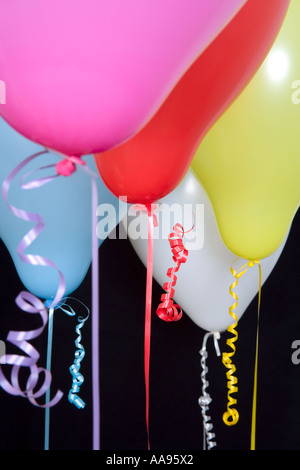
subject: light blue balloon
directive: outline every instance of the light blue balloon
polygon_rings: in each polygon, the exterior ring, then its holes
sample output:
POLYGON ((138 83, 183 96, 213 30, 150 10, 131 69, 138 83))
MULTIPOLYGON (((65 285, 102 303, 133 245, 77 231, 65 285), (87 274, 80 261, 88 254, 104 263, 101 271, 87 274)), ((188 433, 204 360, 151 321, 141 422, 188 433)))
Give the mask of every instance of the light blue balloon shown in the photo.
MULTIPOLYGON (((10 187, 8 195, 8 202, 19 209, 36 213, 42 216, 45 224, 45 228, 26 250, 24 254, 31 254, 45 257, 53 262, 63 274, 66 284, 65 294, 69 295, 79 287, 86 275, 92 259, 92 207, 91 176, 79 167, 75 173, 68 177, 59 177, 39 188, 25 190, 20 187, 20 178, 28 172, 46 165, 58 163, 59 157, 52 152, 41 156, 27 165, 17 176, 10 187)), ((57 291, 59 280, 58 273, 53 267, 32 265, 21 260, 16 250, 21 240, 35 224, 21 219, 14 215, 7 205, 1 193, 0 202, 0 235, 11 256, 20 279, 27 290, 36 296, 43 299, 50 299, 54 297, 57 291)), ((0 180, 1 184, 14 168, 26 158, 33 154, 43 150, 43 148, 20 135, 0 117, 0 180)), ((102 243, 123 217, 127 210, 127 205, 121 202, 107 189, 97 171, 93 156, 86 156, 84 159, 89 169, 93 171, 97 180, 99 215, 103 213, 97 232, 98 246, 102 243)), ((55 168, 32 174, 27 181, 55 174, 55 168)))

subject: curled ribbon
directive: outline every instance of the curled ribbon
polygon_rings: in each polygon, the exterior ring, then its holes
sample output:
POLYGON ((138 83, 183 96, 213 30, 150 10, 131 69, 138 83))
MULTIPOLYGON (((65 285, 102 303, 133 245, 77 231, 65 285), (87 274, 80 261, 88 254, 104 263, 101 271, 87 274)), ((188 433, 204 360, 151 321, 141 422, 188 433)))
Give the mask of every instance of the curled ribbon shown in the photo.
MULTIPOLYGON (((48 183, 60 176, 71 176, 77 169, 76 165, 85 166, 86 162, 79 157, 71 156, 63 156, 64 158, 55 164, 51 164, 41 167, 37 170, 30 171, 23 175, 20 180, 20 185, 22 189, 31 189, 43 186, 43 185, 48 183), (40 179, 33 180, 28 183, 24 183, 25 179, 37 171, 40 171, 49 169, 51 168, 55 168, 56 172, 54 175, 38 178, 40 179)), ((20 164, 20 168, 16 167, 15 171, 19 171, 31 161, 41 155, 49 153, 50 152, 46 149, 31 156, 26 159, 20 164)))
MULTIPOLYGON (((96 176, 87 166, 83 169, 91 176, 92 188, 92 306, 93 325, 92 330, 92 347, 93 351, 92 355, 93 421, 93 450, 100 450, 100 403, 99 384, 100 380, 99 365, 99 300, 98 285, 99 277, 98 254, 98 242, 96 232, 96 212, 98 201, 98 196, 96 180, 96 176)), ((65 280, 63 275, 57 267, 49 260, 43 257, 34 255, 25 255, 23 251, 34 241, 44 228, 44 222, 40 215, 21 210, 8 203, 7 195, 12 181, 19 172, 30 162, 40 156, 50 152, 46 149, 42 151, 34 154, 23 161, 10 173, 3 183, 2 188, 3 197, 12 213, 18 217, 24 220, 36 223, 35 227, 27 233, 18 246, 17 251, 21 259, 25 262, 35 265, 51 266, 58 272, 59 278, 59 285, 55 296, 49 306, 51 312, 59 304, 64 295, 65 289, 65 280)), ((37 179, 25 184, 24 179, 34 172, 27 173, 20 181, 22 189, 30 189, 39 187, 50 182, 55 178, 63 176, 69 176, 76 171, 76 165, 84 166, 85 162, 78 157, 63 155, 63 160, 55 165, 44 166, 38 170, 41 170, 55 167, 56 171, 55 175, 37 179)), ((14 383, 18 384, 15 378, 17 371, 15 364, 27 365, 30 369, 31 374, 27 385, 26 396, 31 396, 30 388, 36 381, 37 372, 42 370, 22 356, 14 356, 14 362, 12 374, 12 379, 14 383)), ((2 373, 2 380, 3 388, 13 394, 19 394, 19 387, 9 386, 2 373)), ((32 304, 37 306, 35 313, 41 313, 45 312, 44 305, 35 297, 31 295, 32 304)), ((45 370, 46 380, 42 392, 48 394, 51 380, 51 374, 45 370)), ((37 352, 27 342, 26 347, 34 354, 34 358, 37 360, 39 356, 37 352)), ((17 337, 28 337, 26 332, 16 332, 17 337)), ((21 293, 19 298, 26 297, 29 293, 21 293)), ((48 403, 47 406, 58 402, 55 400, 48 403)), ((57 397, 62 396, 58 392, 57 397)))
POLYGON ((184 248, 183 241, 184 230, 181 224, 175 224, 173 231, 168 238, 171 248, 173 256, 172 258, 176 265, 176 266, 168 269, 167 276, 172 280, 164 283, 163 288, 167 292, 161 295, 161 302, 158 307, 156 312, 160 319, 168 322, 181 320, 182 315, 182 310, 180 306, 174 303, 173 297, 175 292, 174 288, 177 281, 177 277, 175 273, 179 270, 181 264, 187 262, 188 250, 184 248))
POLYGON ((8 393, 15 396, 21 396, 27 398, 33 405, 44 408, 52 406, 58 403, 62 396, 62 392, 58 391, 53 399, 45 404, 40 404, 35 400, 45 394, 51 383, 51 373, 47 370, 37 366, 40 355, 38 352, 28 341, 38 337, 43 332, 48 320, 48 314, 47 310, 41 301, 28 292, 21 292, 16 299, 17 305, 24 311, 31 314, 39 314, 42 321, 42 326, 36 330, 26 331, 10 331, 7 337, 7 341, 16 346, 27 355, 25 356, 15 354, 5 355, 2 362, 12 366, 11 377, 11 382, 8 381, 4 375, 2 366, 0 364, 0 386, 8 393), (29 368, 30 373, 26 383, 25 389, 22 389, 19 382, 19 376, 20 370, 25 367, 29 368), (38 390, 34 391, 42 372, 44 375, 44 381, 38 390))
POLYGON ((206 364, 206 360, 208 356, 206 346, 207 340, 209 336, 213 335, 214 339, 214 343, 217 355, 220 356, 220 352, 219 347, 217 340, 220 338, 220 334, 217 332, 208 332, 204 337, 202 347, 200 351, 201 359, 201 365, 202 369, 201 378, 203 386, 202 387, 202 395, 199 399, 198 402, 202 412, 204 433, 203 434, 203 450, 210 449, 217 445, 215 441, 213 441, 216 435, 212 432, 213 426, 211 422, 211 417, 207 415, 207 411, 209 410, 209 406, 212 400, 211 397, 207 391, 209 384, 208 380, 205 378, 208 372, 208 368, 206 364))
MULTIPOLYGON (((146 400, 146 424, 147 430, 148 450, 150 449, 149 430, 149 380, 150 358, 151 327, 152 294, 153 272, 153 230, 158 224, 157 218, 154 212, 157 207, 155 204, 135 204, 133 208, 137 211, 146 211, 148 218, 148 232, 147 255, 146 297, 145 314, 144 352, 144 368, 145 378, 146 400)), ((174 273, 177 272, 181 264, 186 261, 188 252, 183 246, 182 240, 184 232, 183 227, 179 224, 175 224, 173 231, 169 236, 169 240, 173 254, 173 259, 177 265, 175 268, 168 270, 168 276, 172 279, 172 283, 164 283, 164 289, 170 291, 162 295, 162 301, 157 310, 157 315, 167 321, 179 320, 182 314, 180 307, 178 305, 174 305, 173 300, 169 298, 174 294, 174 287, 177 279, 174 273), (180 255, 181 251, 184 254, 180 255)))
POLYGON ((232 397, 231 395, 238 392, 238 388, 236 385, 238 381, 234 374, 236 372, 236 368, 232 361, 232 358, 236 351, 235 343, 239 337, 236 329, 238 322, 237 316, 234 312, 234 310, 238 305, 238 297, 233 290, 237 285, 240 279, 247 271, 251 267, 255 266, 257 264, 260 269, 260 264, 258 260, 253 260, 243 265, 237 272, 231 265, 230 270, 236 280, 230 286, 229 291, 231 296, 235 299, 235 303, 229 308, 229 313, 235 321, 235 323, 228 326, 227 331, 234 335, 226 341, 227 345, 231 347, 232 351, 230 352, 223 353, 222 358, 223 363, 228 370, 226 374, 228 380, 227 385, 228 391, 227 396, 228 400, 227 407, 227 411, 223 415, 223 420, 226 425, 231 426, 236 424, 239 419, 239 412, 234 408, 231 407, 237 403, 237 399, 232 397))
MULTIPOLYGON (((148 231, 147 254, 146 298, 145 311, 144 353, 144 368, 145 378, 146 400, 146 421, 148 446, 148 450, 150 449, 149 430, 149 380, 150 358, 151 330, 152 291, 153 275, 153 230, 158 224, 157 218, 154 212, 157 207, 155 204, 135 204, 133 208, 137 211, 146 211, 148 218, 148 231)), ((174 269, 168 271, 168 274, 172 281, 176 283, 176 277, 174 273, 179 269, 181 263, 185 262, 188 253, 183 246, 182 239, 184 233, 182 225, 176 224, 174 227, 174 232, 169 235, 169 240, 173 253, 173 260, 178 264, 174 269), (179 255, 183 250, 183 255, 179 255)), ((168 294, 163 294, 162 298, 164 301, 164 307, 166 306, 168 310, 168 316, 166 321, 171 321, 178 317, 176 309, 179 306, 174 306, 172 300, 167 299, 168 294), (170 315, 170 310, 172 310, 172 315, 170 315)), ((163 310, 159 304, 158 310, 162 318, 165 311, 159 311, 159 309, 163 310)), ((176 284, 172 284, 169 295, 172 296, 174 291, 172 287, 176 284)))
MULTIPOLYGON (((84 381, 84 376, 80 373, 81 363, 85 355, 85 350, 81 342, 82 339, 81 330, 89 316, 90 313, 88 308, 83 304, 79 301, 81 305, 82 305, 86 308, 88 313, 86 317, 78 316, 78 323, 75 329, 78 336, 75 341, 75 345, 77 349, 75 352, 75 357, 74 362, 69 369, 72 376, 72 386, 70 390, 68 395, 68 399, 70 403, 75 405, 78 409, 82 409, 85 407, 85 403, 79 395, 80 389, 84 381)), ((73 308, 69 304, 66 309, 64 302, 60 307, 60 309, 70 316, 75 316, 76 314, 73 308)))
MULTIPOLYGON (((36 297, 28 292, 21 292, 15 300, 20 309, 28 313, 39 314, 42 320, 42 327, 32 331, 10 331, 6 340, 15 345, 28 356, 23 356, 15 354, 5 356, 5 364, 12 365, 11 378, 11 383, 6 379, 1 366, 0 371, 0 386, 10 394, 22 396, 28 398, 31 403, 40 407, 49 407, 55 405, 60 400, 63 395, 61 391, 57 392, 53 400, 48 401, 45 405, 41 405, 35 400, 46 393, 50 386, 52 380, 50 371, 37 366, 38 361, 40 356, 38 352, 28 341, 38 337, 43 333, 48 321, 48 311, 43 303, 36 297), (19 383, 19 373, 21 367, 28 367, 30 371, 26 386, 23 391, 19 383), (44 373, 44 381, 39 390, 34 391, 41 373, 44 373)), ((55 296, 48 308, 53 308, 58 305, 62 298, 65 291, 65 280, 63 274, 52 261, 39 255, 25 254, 25 251, 45 228, 43 218, 38 214, 16 208, 8 202, 8 194, 11 183, 18 173, 29 163, 33 160, 49 151, 45 149, 27 158, 18 165, 7 177, 4 181, 2 187, 2 194, 6 203, 13 214, 23 220, 36 223, 35 225, 23 238, 17 247, 17 253, 22 261, 29 264, 36 265, 53 267, 57 271, 59 278, 58 288, 55 296)), ((62 169, 66 167, 66 163, 62 163, 61 167, 58 167, 56 174, 52 176, 38 179, 25 184, 23 180, 31 174, 29 172, 21 178, 20 184, 23 189, 29 189, 36 188, 48 183, 57 177, 63 174, 62 169)), ((72 165, 80 162, 74 157, 66 157, 63 162, 71 160, 72 165)), ((55 165, 49 165, 39 169, 45 169, 55 165)))

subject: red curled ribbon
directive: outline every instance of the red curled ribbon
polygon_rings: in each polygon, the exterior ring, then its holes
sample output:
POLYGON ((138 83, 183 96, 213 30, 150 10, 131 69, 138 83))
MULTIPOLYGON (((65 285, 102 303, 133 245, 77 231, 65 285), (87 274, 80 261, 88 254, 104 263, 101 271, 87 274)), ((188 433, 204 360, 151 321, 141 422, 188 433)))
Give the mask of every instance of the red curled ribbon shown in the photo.
MULTIPOLYGON (((147 211, 148 221, 147 261, 146 288, 145 315, 144 344, 144 365, 146 401, 146 424, 147 430, 148 450, 150 450, 149 427, 149 389, 150 363, 151 329, 152 296, 153 274, 153 230, 158 224, 157 218, 153 211, 157 208, 155 204, 134 204, 135 211, 147 211)), ((187 261, 188 251, 183 247, 182 239, 185 232, 183 228, 180 224, 176 224, 168 238, 170 243, 173 254, 173 260, 176 262, 177 266, 168 270, 168 275, 173 281, 164 284, 164 289, 170 291, 162 295, 161 300, 163 301, 158 307, 157 312, 161 318, 167 321, 179 320, 182 315, 181 308, 170 299, 174 294, 174 289, 177 279, 175 272, 177 272, 181 264, 187 261)))
POLYGON ((181 320, 182 315, 182 310, 180 306, 174 303, 173 297, 175 293, 175 286, 177 281, 177 277, 175 274, 179 269, 182 263, 187 262, 188 250, 184 247, 182 239, 185 232, 181 224, 175 224, 173 231, 168 238, 173 255, 173 260, 176 264, 176 266, 167 270, 167 275, 172 281, 165 282, 163 287, 166 292, 161 297, 161 302, 158 307, 156 312, 160 319, 168 322, 181 320))

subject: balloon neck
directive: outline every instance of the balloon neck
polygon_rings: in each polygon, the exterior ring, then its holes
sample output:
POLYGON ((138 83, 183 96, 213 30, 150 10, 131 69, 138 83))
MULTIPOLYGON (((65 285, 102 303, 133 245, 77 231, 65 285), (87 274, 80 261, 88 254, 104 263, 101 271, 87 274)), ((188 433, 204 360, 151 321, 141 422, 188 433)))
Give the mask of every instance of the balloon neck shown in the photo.
POLYGON ((48 309, 49 309, 51 308, 56 309, 60 308, 63 304, 64 303, 62 299, 60 302, 58 302, 55 306, 51 305, 53 304, 53 300, 55 299, 51 298, 50 299, 46 299, 44 302, 44 306, 48 309))
POLYGON ((72 175, 76 170, 77 169, 77 165, 85 165, 85 162, 79 157, 70 156, 62 160, 56 164, 56 170, 57 174, 67 177, 72 175))
POLYGON ((158 222, 157 217, 155 213, 158 207, 156 204, 152 203, 147 204, 135 203, 134 206, 134 210, 137 211, 142 212, 146 212, 148 216, 152 216, 153 217, 153 221, 154 227, 157 227, 158 226, 158 222))

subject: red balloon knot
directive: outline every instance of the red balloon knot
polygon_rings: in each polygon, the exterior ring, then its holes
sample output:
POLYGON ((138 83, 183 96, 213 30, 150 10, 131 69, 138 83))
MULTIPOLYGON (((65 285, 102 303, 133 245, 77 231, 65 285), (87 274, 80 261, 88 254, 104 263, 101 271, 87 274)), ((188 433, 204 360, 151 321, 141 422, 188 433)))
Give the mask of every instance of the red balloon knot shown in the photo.
POLYGON ((153 218, 153 223, 154 227, 157 227, 158 226, 158 222, 157 217, 155 213, 156 209, 157 209, 157 205, 152 203, 150 204, 145 204, 135 203, 134 206, 135 211, 140 212, 146 212, 149 218, 149 216, 152 216, 153 218))

